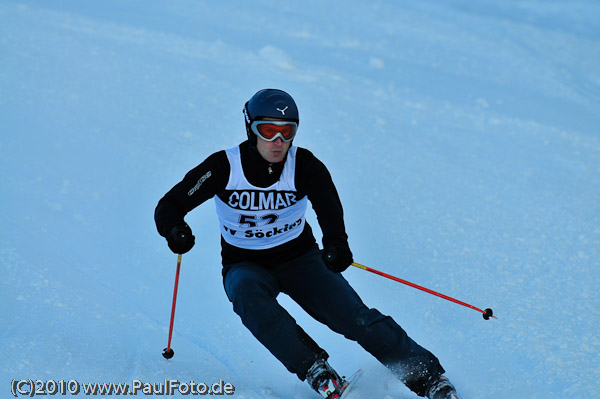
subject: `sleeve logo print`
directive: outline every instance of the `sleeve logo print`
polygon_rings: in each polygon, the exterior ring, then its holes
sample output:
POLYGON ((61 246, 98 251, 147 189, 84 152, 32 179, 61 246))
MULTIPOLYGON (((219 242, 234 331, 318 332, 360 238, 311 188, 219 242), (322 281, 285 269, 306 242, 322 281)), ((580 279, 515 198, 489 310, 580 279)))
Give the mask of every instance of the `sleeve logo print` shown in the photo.
POLYGON ((212 174, 211 171, 209 171, 199 179, 194 187, 188 191, 188 196, 192 196, 201 186, 207 179, 211 177, 212 174))

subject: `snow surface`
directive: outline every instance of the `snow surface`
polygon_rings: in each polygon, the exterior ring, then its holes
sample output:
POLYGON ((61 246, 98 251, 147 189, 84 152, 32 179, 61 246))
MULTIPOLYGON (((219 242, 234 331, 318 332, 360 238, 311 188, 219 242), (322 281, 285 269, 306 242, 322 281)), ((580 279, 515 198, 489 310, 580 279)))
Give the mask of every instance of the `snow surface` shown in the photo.
MULTIPOLYGON (((310 149, 329 166, 345 207, 347 228, 356 261, 482 307, 492 307, 499 319, 484 321, 479 313, 352 267, 345 275, 369 305, 391 315, 418 341, 439 357, 463 398, 600 398, 600 277, 600 4, 594 0, 295 1, 266 1, 16 1, 0 0, 0 288, 0 393, 8 398, 13 378, 130 383, 135 379, 151 383, 172 379, 211 383, 222 379, 234 385, 236 398, 316 398, 307 385, 288 373, 241 325, 221 287, 218 227, 211 202, 198 208, 186 218, 197 236, 197 246, 183 258, 173 340, 175 357, 167 362, 161 355, 167 340, 176 259, 154 228, 153 211, 158 199, 190 169, 216 150, 235 145, 245 138, 241 107, 259 88, 276 87, 292 93, 300 108, 301 122, 296 144, 310 149)), ((283 304, 332 356, 331 363, 344 375, 363 367, 362 398, 412 398, 416 397, 361 348, 315 323, 284 296, 283 304)))

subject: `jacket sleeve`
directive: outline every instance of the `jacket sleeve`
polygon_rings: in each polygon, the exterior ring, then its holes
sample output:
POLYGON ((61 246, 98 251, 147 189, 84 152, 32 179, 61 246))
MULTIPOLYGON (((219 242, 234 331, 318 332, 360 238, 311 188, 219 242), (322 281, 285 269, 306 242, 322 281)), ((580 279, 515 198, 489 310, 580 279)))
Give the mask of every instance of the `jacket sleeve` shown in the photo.
POLYGON ((323 246, 326 247, 331 244, 338 244, 347 245, 348 237, 345 230, 343 208, 337 191, 327 167, 309 151, 299 147, 297 157, 296 186, 299 191, 306 194, 316 214, 319 225, 323 235, 323 246))
POLYGON ((230 168, 225 151, 220 151, 211 155, 199 165, 187 173, 181 182, 179 182, 160 199, 155 209, 154 217, 158 233, 165 238, 173 227, 185 223, 184 218, 187 213, 207 200, 212 198, 226 187, 228 180, 230 168))

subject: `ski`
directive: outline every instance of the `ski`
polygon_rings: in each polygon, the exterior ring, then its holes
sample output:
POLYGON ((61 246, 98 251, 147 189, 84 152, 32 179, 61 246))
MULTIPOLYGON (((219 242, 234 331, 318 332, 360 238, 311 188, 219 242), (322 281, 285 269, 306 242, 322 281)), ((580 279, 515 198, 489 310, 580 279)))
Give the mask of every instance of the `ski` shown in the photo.
POLYGON ((345 380, 341 390, 342 392, 340 399, 346 399, 350 393, 355 383, 362 374, 362 369, 359 369, 347 379, 345 380))

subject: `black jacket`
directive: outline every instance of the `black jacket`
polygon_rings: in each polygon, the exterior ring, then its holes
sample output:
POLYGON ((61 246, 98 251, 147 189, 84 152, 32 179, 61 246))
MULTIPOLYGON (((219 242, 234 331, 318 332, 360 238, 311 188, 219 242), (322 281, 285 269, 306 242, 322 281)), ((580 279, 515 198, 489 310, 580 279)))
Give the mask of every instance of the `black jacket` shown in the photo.
MULTIPOLYGON (((155 210, 155 221, 159 234, 165 237, 173 226, 184 223, 185 215, 200 204, 224 192, 229 179, 230 167, 225 150, 213 154, 192 170, 160 200, 155 210)), ((347 245, 347 235, 345 231, 342 206, 336 189, 326 166, 309 151, 303 148, 297 148, 295 184, 299 199, 307 196, 315 212, 323 234, 323 245, 347 245)), ((245 261, 250 261, 269 267, 299 257, 315 246, 316 242, 310 226, 307 222, 300 236, 280 246, 263 250, 249 250, 230 245, 221 237, 222 255, 222 262, 225 268, 229 265, 245 261)), ((247 180, 253 185, 260 187, 267 187, 275 183, 280 177, 285 161, 274 164, 268 163, 249 142, 245 141, 240 146, 242 166, 247 180)))

